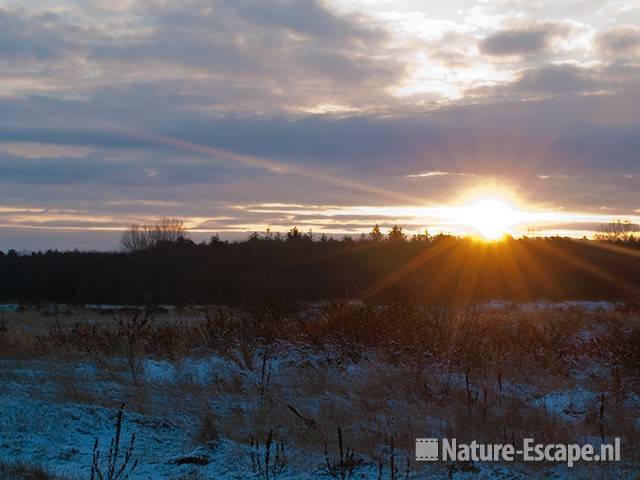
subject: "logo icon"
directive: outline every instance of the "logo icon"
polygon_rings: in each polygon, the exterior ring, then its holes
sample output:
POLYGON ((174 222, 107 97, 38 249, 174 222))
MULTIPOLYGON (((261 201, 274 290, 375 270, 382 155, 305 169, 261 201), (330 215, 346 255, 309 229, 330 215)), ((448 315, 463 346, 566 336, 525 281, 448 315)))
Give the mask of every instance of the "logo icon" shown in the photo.
POLYGON ((438 455, 439 451, 438 446, 438 439, 428 438, 421 439, 416 439, 416 461, 434 461, 438 460, 438 455))

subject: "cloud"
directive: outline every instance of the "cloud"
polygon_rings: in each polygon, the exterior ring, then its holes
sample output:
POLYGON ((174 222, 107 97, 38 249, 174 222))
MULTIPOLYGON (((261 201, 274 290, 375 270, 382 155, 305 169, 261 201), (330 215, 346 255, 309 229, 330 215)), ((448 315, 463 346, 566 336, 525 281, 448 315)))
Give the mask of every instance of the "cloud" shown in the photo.
POLYGON ((479 42, 479 49, 481 53, 493 56, 526 56, 539 53, 547 49, 554 37, 563 37, 569 34, 570 28, 565 24, 550 22, 525 28, 517 28, 498 31, 486 37, 479 42))
MULTIPOLYGON (((176 188, 200 184, 215 185, 239 176, 250 177, 260 171, 243 165, 230 165, 219 161, 215 158, 191 158, 183 153, 177 160, 174 156, 175 152, 169 152, 158 149, 139 152, 131 151, 125 145, 122 151, 94 152, 73 157, 30 157, 14 155, 3 151, 0 143, 0 183, 5 191, 23 186, 46 185, 67 188, 72 185, 96 185, 107 194, 119 188, 163 189, 169 186, 176 188)), ((94 132, 87 132, 84 142, 101 148, 101 138, 94 132)), ((46 137, 55 141, 55 132, 47 132, 46 137)), ((73 135, 78 139, 82 138, 82 133, 77 131, 73 135)), ((105 137, 113 141, 120 138, 114 135, 105 137)), ((122 139, 127 146, 126 137, 122 139)))
POLYGON ((74 47, 74 35, 78 29, 61 25, 59 16, 52 12, 37 14, 31 14, 24 10, 11 11, 4 9, 0 9, 0 53, 4 59, 19 60, 17 61, 38 60, 43 61, 61 57, 74 47))
POLYGON ((459 176, 475 176, 471 173, 461 172, 451 172, 436 170, 434 171, 428 171, 416 174, 408 174, 403 176, 406 178, 424 178, 442 176, 448 175, 459 176))
POLYGON ((317 0, 268 0, 257 3, 247 0, 225 0, 221 3, 228 11, 255 25, 270 28, 282 29, 299 34, 319 39, 324 42, 357 43, 367 42, 378 43, 382 37, 386 39, 386 34, 379 29, 370 27, 365 18, 355 15, 340 16, 333 13, 317 0))
POLYGON ((151 68, 160 64, 188 78, 188 71, 208 82, 207 90, 213 94, 210 103, 215 104, 215 97, 239 91, 234 97, 243 97, 243 101, 268 98, 292 106, 296 104, 342 103, 349 105, 369 94, 375 97, 404 77, 406 68, 387 44, 390 35, 382 28, 370 26, 365 17, 352 15, 338 15, 316 0, 293 1, 269 0, 264 2, 226 1, 209 2, 195 0, 190 2, 188 9, 173 4, 153 12, 151 29, 141 29, 131 35, 106 39, 90 47, 89 56, 94 62, 130 65, 137 69, 144 65, 151 68))
POLYGON ((451 173, 450 172, 435 170, 437 171, 429 171, 416 174, 410 174, 404 176, 407 178, 423 178, 437 176, 441 176, 448 175, 451 173))
MULTIPOLYGON (((444 201, 489 176, 502 177, 504 183, 521 183, 530 196, 540 194, 543 182, 530 182, 537 175, 569 175, 577 171, 592 175, 636 173, 640 134, 637 105, 628 94, 558 96, 528 103, 512 99, 444 109, 429 114, 382 118, 321 116, 294 119, 280 116, 243 117, 225 116, 215 118, 187 115, 164 115, 164 104, 137 117, 135 103, 129 123, 143 123, 147 116, 153 116, 152 133, 200 145, 224 149, 237 154, 257 156, 283 166, 281 172, 189 150, 134 133, 135 129, 99 129, 86 120, 87 128, 45 127, 39 97, 24 105, 15 103, 10 124, 0 121, 0 141, 82 145, 92 150, 91 154, 69 158, 24 158, 5 156, 0 158, 3 197, 32 201, 35 196, 42 200, 67 199, 71 207, 88 196, 105 202, 119 197, 186 204, 177 215, 208 214, 205 205, 213 201, 278 201, 350 204, 399 203, 398 197, 415 199, 416 204, 425 201, 444 201), (440 175, 424 191, 424 183, 403 177, 408 172, 465 172, 476 176, 440 175), (307 176, 287 173, 289 165, 307 176)), ((568 188, 553 190, 545 197, 569 208, 606 202, 633 201, 623 189, 605 192, 596 189, 584 196, 585 182, 576 182, 568 188)), ((76 110, 74 117, 90 119, 112 115, 98 104, 83 102, 84 110, 76 110)))
MULTIPOLYGON (((162 215, 211 218, 212 225, 237 229, 252 223, 289 221, 285 214, 234 216, 230 204, 278 202, 325 205, 393 205, 408 197, 415 204, 445 202, 487 178, 514 185, 533 200, 543 200, 569 208, 635 205, 638 188, 637 153, 640 149, 640 68, 634 62, 637 29, 628 26, 604 31, 611 24, 623 25, 624 18, 559 20, 573 17, 570 6, 545 7, 544 21, 538 8, 511 1, 501 7, 487 5, 488 15, 468 15, 446 5, 414 15, 396 2, 346 7, 318 0, 132 0, 113 2, 62 0, 53 7, 41 1, 0 9, 0 70, 4 86, 0 102, 0 205, 42 206, 122 217, 126 221, 162 215), (257 157, 262 162, 233 161, 234 156, 207 153, 206 148, 222 149, 232 154, 257 157), (620 177, 607 182, 572 178, 576 170, 593 180, 609 173, 620 177), (196 148, 183 148, 174 139, 195 144, 196 148), (602 31, 588 48, 593 31, 602 31)), ((355 217, 341 225, 352 229, 359 221, 355 217)), ((310 224, 324 219, 304 217, 310 224)))
MULTIPOLYGON (((55 10, 13 7, 0 10, 0 51, 5 93, 17 96, 39 92, 56 93, 59 97, 77 100, 127 88, 137 97, 147 96, 146 103, 155 102, 154 96, 172 95, 186 106, 213 113, 233 111, 247 113, 268 112, 322 111, 325 104, 340 111, 378 108, 391 99, 388 89, 402 80, 407 73, 407 64, 398 54, 400 47, 391 45, 389 32, 362 14, 338 14, 321 2, 314 0, 267 0, 263 2, 186 0, 173 2, 133 0, 122 4, 65 3, 55 10)), ((113 106, 131 99, 111 97, 113 106)))
POLYGON ((594 43, 597 50, 600 54, 606 57, 623 58, 633 58, 640 55, 640 29, 636 28, 616 28, 599 34, 595 38, 594 43))
MULTIPOLYGON (((627 98, 628 107, 634 105, 640 92, 638 80, 640 79, 640 67, 634 65, 617 63, 609 64, 598 64, 587 67, 579 66, 572 63, 559 63, 530 68, 525 68, 515 72, 515 79, 465 90, 465 96, 488 102, 511 100, 531 100, 552 97, 560 98, 578 95, 614 95, 617 99, 627 98)), ((631 111, 631 108, 622 107, 615 110, 631 111)), ((637 115, 631 115, 634 121, 638 120, 637 115)))
POLYGON ((592 70, 568 64, 561 64, 559 65, 549 65, 538 68, 527 69, 522 72, 517 80, 509 85, 509 89, 520 94, 551 94, 582 93, 597 90, 603 88, 603 82, 598 79, 592 70))

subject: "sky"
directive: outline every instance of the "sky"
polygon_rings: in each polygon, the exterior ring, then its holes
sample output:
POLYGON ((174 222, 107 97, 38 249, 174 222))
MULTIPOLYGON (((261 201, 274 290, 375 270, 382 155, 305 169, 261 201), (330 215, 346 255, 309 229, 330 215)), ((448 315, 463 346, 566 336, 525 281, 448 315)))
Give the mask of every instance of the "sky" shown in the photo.
POLYGON ((218 233, 225 238, 241 238, 253 231, 285 231, 293 226, 319 233, 357 235, 379 222, 385 229, 398 222, 409 232, 423 231, 465 234, 474 231, 467 206, 489 198, 501 200, 515 215, 509 231, 516 235, 562 234, 580 237, 616 218, 640 221, 640 4, 638 0, 485 1, 375 0, 110 0, 0 0, 0 249, 117 249, 120 232, 132 223, 150 223, 163 216, 183 218, 197 241, 218 233))

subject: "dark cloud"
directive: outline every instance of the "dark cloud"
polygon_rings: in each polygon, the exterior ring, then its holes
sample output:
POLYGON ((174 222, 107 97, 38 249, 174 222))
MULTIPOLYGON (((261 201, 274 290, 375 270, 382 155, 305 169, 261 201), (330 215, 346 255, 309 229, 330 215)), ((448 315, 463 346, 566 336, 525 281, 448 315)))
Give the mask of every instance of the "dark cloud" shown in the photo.
POLYGON ((228 91, 230 85, 245 86, 250 83, 254 92, 243 88, 244 101, 267 96, 285 102, 289 99, 304 103, 304 96, 313 100, 342 101, 388 87, 406 75, 406 68, 387 45, 388 35, 385 30, 369 26, 358 16, 338 16, 317 0, 287 1, 269 0, 264 2, 222 1, 215 2, 193 1, 187 10, 173 4, 150 18, 152 28, 132 36, 116 37, 91 46, 90 57, 97 62, 117 62, 152 68, 160 63, 192 68, 212 76, 207 80, 214 95, 217 89, 228 91))
MULTIPOLYGON (((582 95, 610 95, 609 99, 604 101, 615 106, 608 114, 624 111, 634 123, 639 120, 637 115, 630 113, 638 103, 640 70, 637 66, 619 63, 590 67, 582 67, 571 64, 549 64, 539 67, 522 69, 517 75, 515 80, 496 85, 479 87, 466 91, 464 95, 486 102, 499 102, 519 100, 536 100, 553 97, 560 103, 562 99, 582 95)), ((582 120, 581 113, 576 110, 572 119, 566 119, 570 123, 577 123, 578 119, 582 120)), ((571 103, 571 108, 589 104, 588 100, 571 103)), ((610 115, 607 120, 606 116, 598 121, 603 124, 614 120, 610 115)), ((604 109, 601 113, 590 111, 589 115, 596 117, 602 116, 604 109)), ((547 108, 554 108, 554 103, 543 105, 547 108)), ((618 114, 616 121, 622 118, 618 114)))
POLYGON ((43 183, 69 185, 78 182, 96 181, 101 180, 107 182, 113 170, 102 162, 97 162, 95 158, 45 158, 31 159, 0 153, 0 170, 3 174, 0 178, 0 183, 9 184, 38 184, 43 183))
POLYGON ((222 5, 228 10, 234 12, 246 20, 256 25, 272 28, 279 28, 319 39, 325 42, 352 42, 356 43, 367 42, 379 44, 381 38, 386 38, 386 34, 378 29, 367 26, 366 19, 361 19, 356 16, 339 16, 333 13, 317 0, 268 0, 257 3, 249 0, 223 0, 222 5))
POLYGON ((640 72, 640 68, 626 64, 612 64, 596 66, 590 68, 577 66, 573 64, 548 64, 540 67, 527 68, 518 72, 515 80, 499 84, 474 88, 466 91, 465 95, 485 101, 523 100, 539 99, 553 96, 559 99, 563 97, 587 94, 603 94, 612 95, 619 100, 627 96, 631 106, 637 100, 640 72))
POLYGON ((569 29, 566 25, 554 23, 546 23, 541 25, 520 29, 511 29, 499 31, 488 36, 479 42, 479 49, 481 53, 494 56, 524 56, 538 53, 547 49, 551 40, 555 36, 565 36, 569 33, 569 29))
POLYGON ((71 28, 61 23, 61 17, 53 13, 41 14, 30 14, 22 10, 10 11, 0 8, 0 54, 4 60, 8 59, 24 61, 33 59, 42 61, 60 57, 70 50, 76 47, 74 38, 77 28, 71 28))
POLYGON ((640 53, 640 29, 634 28, 616 28, 608 31, 603 32, 596 36, 595 41, 596 48, 600 53, 606 57, 636 58, 640 53))
POLYGON ((509 90, 522 94, 544 95, 549 94, 570 94, 587 92, 601 89, 606 84, 602 80, 598 79, 592 70, 571 65, 565 64, 559 65, 549 65, 538 68, 528 69, 522 72, 517 80, 508 86, 509 90))
MULTIPOLYGON (((244 165, 229 165, 213 157, 195 158, 187 158, 184 154, 177 158, 165 150, 155 150, 134 154, 126 150, 116 154, 94 154, 72 157, 47 157, 29 158, 2 152, 0 143, 0 182, 5 189, 18 185, 51 185, 68 186, 78 184, 99 184, 105 188, 105 194, 111 186, 120 186, 148 188, 164 188, 168 185, 175 187, 205 183, 212 186, 238 176, 250 176, 256 174, 256 170, 244 165)), ((96 132, 76 131, 71 135, 85 145, 100 146, 120 140, 124 142, 120 145, 129 145, 126 137, 107 133, 103 138, 96 132)), ((31 135, 30 141, 37 142, 43 139, 69 146, 64 136, 60 137, 56 131, 40 131, 39 134, 31 135)), ((147 144, 147 148, 153 148, 155 144, 147 144)))
MULTIPOLYGON (((537 158, 539 170, 563 172, 579 165, 594 170, 627 171, 636 164, 640 133, 638 126, 637 94, 627 93, 616 95, 550 97, 544 101, 522 103, 510 98, 489 104, 443 109, 427 117, 416 115, 392 118, 313 116, 296 119, 273 115, 246 117, 228 115, 217 118, 192 114, 163 115, 164 105, 138 112, 134 102, 130 112, 130 124, 147 125, 145 128, 119 126, 120 113, 109 114, 100 101, 73 103, 67 108, 87 126, 63 127, 56 122, 56 109, 47 115, 47 101, 41 97, 31 98, 23 105, 18 101, 13 101, 11 121, 0 122, 0 140, 6 142, 26 142, 83 145, 110 150, 116 158, 127 158, 127 150, 134 149, 145 160, 128 161, 142 173, 146 167, 159 171, 154 181, 194 182, 209 180, 223 173, 221 165, 242 175, 268 168, 236 162, 173 145, 166 137, 274 161, 317 170, 338 169, 360 176, 365 168, 373 174, 403 175, 412 171, 437 170, 486 174, 517 174, 523 167, 513 156, 527 156, 543 146, 555 154, 537 158)), ((601 84, 583 71, 558 66, 540 71, 527 71, 514 83, 500 88, 513 96, 577 93, 601 88, 601 84)), ((91 164, 102 176, 101 168, 122 168, 126 163, 109 163, 99 158, 91 158, 76 167, 91 176, 91 164)))

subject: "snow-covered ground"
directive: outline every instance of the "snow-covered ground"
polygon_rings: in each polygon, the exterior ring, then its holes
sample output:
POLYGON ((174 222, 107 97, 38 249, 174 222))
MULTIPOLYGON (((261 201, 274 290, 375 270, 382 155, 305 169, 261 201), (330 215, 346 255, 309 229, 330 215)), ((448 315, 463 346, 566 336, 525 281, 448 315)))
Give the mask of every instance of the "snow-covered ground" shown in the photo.
MULTIPOLYGON (((555 302, 543 300, 534 302, 517 302, 497 300, 478 304, 479 309, 486 309, 505 310, 518 309, 524 311, 547 310, 547 311, 576 309, 591 312, 600 310, 603 311, 610 311, 624 304, 617 302, 576 300, 555 302)), ((144 307, 133 305, 103 304, 87 304, 81 307, 89 311, 106 312, 137 309, 141 309, 144 307)), ((13 303, 0 303, 0 312, 14 312, 20 309, 21 305, 13 303)), ((51 308, 55 306, 54 304, 44 304, 42 305, 28 305, 24 307, 31 309, 31 310, 41 308, 51 308)), ((171 311, 177 308, 172 305, 158 305, 160 309, 171 311)), ((208 306, 191 305, 190 308, 197 309, 204 309, 208 306)), ((59 305, 59 308, 78 308, 77 306, 63 305, 59 305)), ((309 306, 320 306, 325 305, 325 303, 316 303, 309 306)), ((357 301, 352 301, 351 304, 357 304, 362 303, 357 301)))
POLYGON ((14 312, 19 310, 20 306, 21 305, 15 304, 0 304, 0 312, 14 312))
MULTIPOLYGON (((414 440, 423 437, 476 438, 507 443, 527 431, 572 443, 599 442, 599 423, 604 417, 607 440, 619 433, 627 443, 638 441, 640 402, 636 385, 628 385, 624 394, 613 399, 610 367, 581 352, 562 366, 535 370, 526 365, 513 365, 498 383, 494 370, 473 369, 468 382, 464 370, 428 356, 409 356, 371 349, 353 355, 327 345, 313 345, 277 340, 177 356, 145 355, 136 358, 65 350, 39 355, 5 357, 0 362, 0 463, 21 462, 42 467, 67 479, 87 479, 90 475, 94 441, 104 461, 112 438, 119 404, 126 404, 122 443, 127 444, 134 433, 133 459, 139 462, 130 479, 238 479, 263 478, 251 458, 265 458, 264 441, 271 429, 277 442, 283 442, 286 458, 282 472, 269 478, 297 479, 336 478, 326 475, 325 444, 330 462, 337 462, 337 428, 343 430, 345 447, 353 448, 360 463, 352 479, 403 479, 408 457, 411 479, 520 479, 537 478, 562 479, 605 478, 636 479, 640 469, 638 461, 628 457, 618 464, 538 465, 482 463, 463 464, 414 462, 414 440), (395 478, 389 471, 391 436, 395 444, 395 460, 399 473, 395 478), (607 396, 606 411, 601 413, 603 391, 607 396), (252 439, 261 443, 257 450, 252 445, 252 439)), ((578 353, 597 335, 600 326, 589 317, 580 331, 573 331, 570 341, 578 353)), ((531 308, 564 313, 565 305, 494 305, 482 308, 526 312, 531 308)), ((590 313, 609 312, 616 307, 597 302, 583 305, 566 304, 566 309, 584 308, 590 313)))
POLYGON ((527 312, 542 311, 560 311, 575 310, 587 312, 596 312, 601 311, 606 312, 614 310, 624 304, 620 303, 605 301, 586 301, 565 301, 557 302, 547 301, 525 302, 495 301, 480 304, 479 308, 486 310, 518 310, 527 312))
MULTIPOLYGON (((362 448, 355 437, 366 432, 380 443, 370 447, 384 462, 386 438, 399 431, 419 437, 447 435, 447 411, 426 411, 410 392, 393 391, 393 379, 408 373, 401 367, 384 364, 372 357, 356 363, 340 364, 340 359, 330 354, 304 353, 291 348, 273 352, 266 363, 267 374, 263 375, 261 354, 245 362, 214 356, 173 361, 148 359, 143 362, 140 377, 134 382, 116 358, 109 364, 82 360, 28 361, 5 360, 2 365, 0 403, 0 460, 32 463, 69 478, 88 478, 94 441, 98 439, 104 456, 113 434, 117 403, 127 402, 123 437, 126 441, 135 432, 134 456, 140 462, 131 479, 179 478, 183 474, 194 478, 236 479, 259 478, 252 468, 247 438, 269 427, 278 432, 296 432, 293 438, 286 438, 287 464, 281 478, 319 478, 324 459, 322 443, 313 448, 316 433, 322 439, 324 433, 314 431, 314 419, 345 416, 345 441, 362 448), (209 444, 198 443, 197 436, 204 408, 211 408, 219 437, 209 444), (293 414, 287 405, 292 405, 307 421, 293 414)), ((536 478, 585 478, 611 474, 614 470, 619 478, 635 478, 630 466, 607 466, 595 468, 557 466, 529 471, 521 467, 477 463, 468 470, 449 469, 444 465, 418 465, 412 462, 410 478, 536 478)), ((580 423, 598 395, 578 384, 571 388, 554 390, 540 396, 532 387, 504 385, 508 396, 518 391, 532 408, 544 409, 559 422, 580 423)), ((435 393, 448 382, 451 394, 464 383, 458 374, 433 373, 431 381, 435 393)), ((378 465, 371 453, 360 455, 364 462, 355 478, 378 478, 378 465)), ((398 450, 398 460, 413 455, 412 451, 398 450)))

